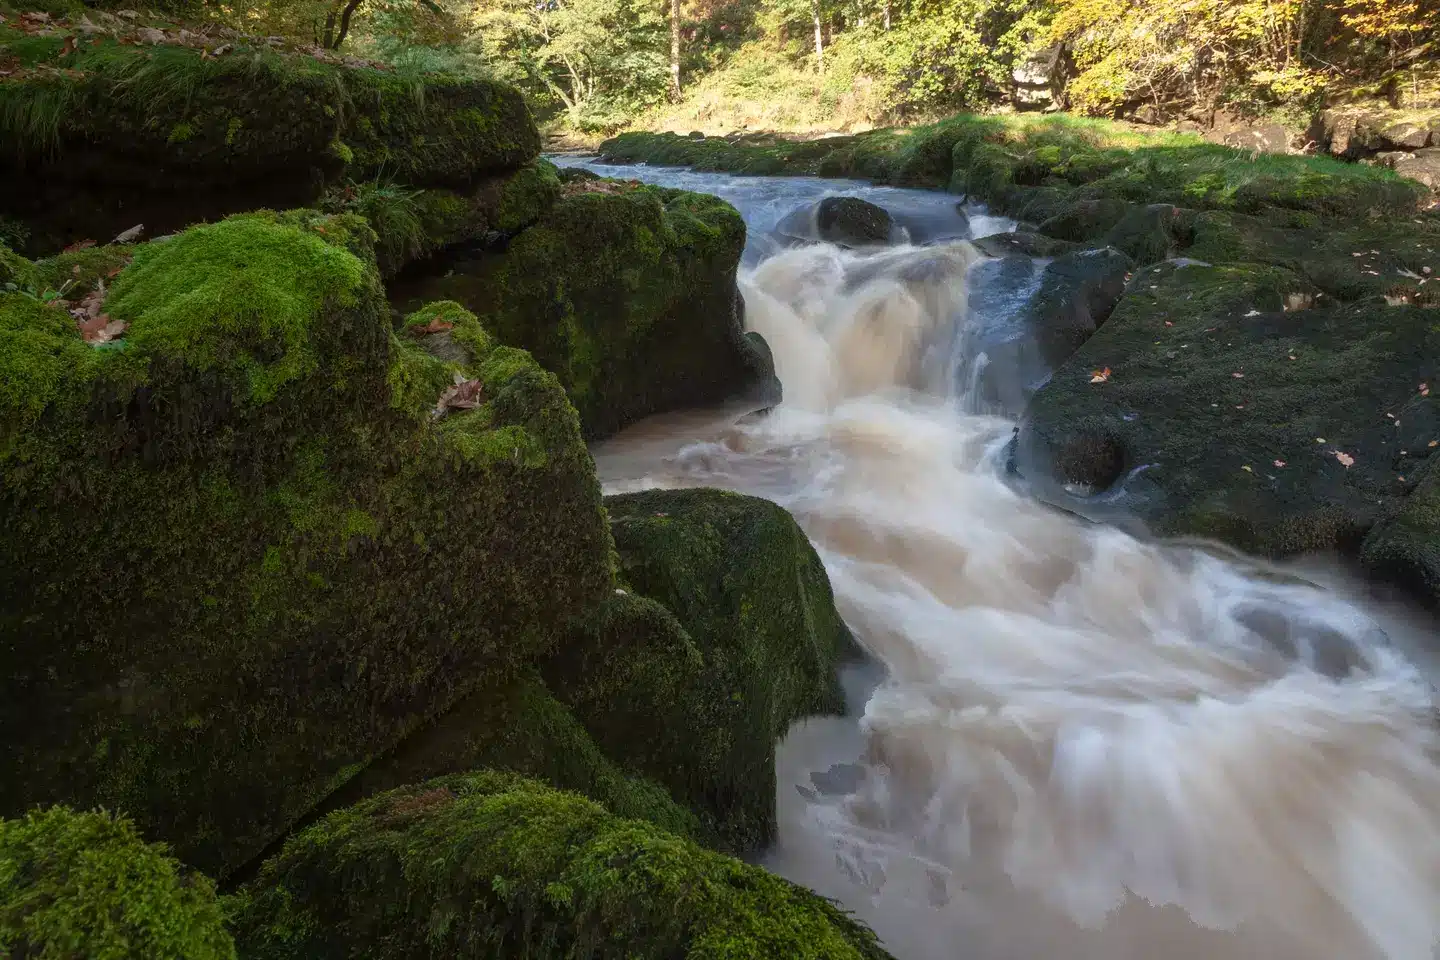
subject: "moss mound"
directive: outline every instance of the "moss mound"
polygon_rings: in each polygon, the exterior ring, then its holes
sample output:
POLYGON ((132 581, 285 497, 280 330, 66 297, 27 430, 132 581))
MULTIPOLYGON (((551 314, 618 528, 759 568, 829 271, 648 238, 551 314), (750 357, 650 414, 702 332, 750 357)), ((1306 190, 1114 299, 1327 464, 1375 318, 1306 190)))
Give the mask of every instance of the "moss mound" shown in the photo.
POLYGON ((332 815, 288 842, 247 892, 234 929, 243 955, 252 960, 315 960, 363 955, 375 958, 525 956, 539 958, 805 958, 881 960, 886 957, 872 934, 828 901, 755 867, 712 852, 638 821, 617 818, 588 800, 505 774, 483 773, 439 779, 384 794, 332 815))
POLYGON ((0 820, 0 953, 7 957, 69 960, 234 960, 235 947, 222 922, 222 913, 212 884, 206 877, 183 869, 160 844, 145 844, 129 821, 103 812, 80 813, 59 807, 31 812, 18 820, 0 820))
POLYGON ((859 652, 835 608, 827 574, 806 537, 788 512, 768 501, 711 490, 650 491, 606 499, 624 581, 634 592, 662 603, 686 629, 678 633, 633 599, 620 598, 587 625, 588 643, 572 639, 549 674, 554 688, 611 756, 667 785, 676 799, 698 813, 710 837, 725 850, 743 851, 761 848, 774 837, 774 745, 797 718, 843 710, 836 666, 859 652))
POLYGON ((560 378, 577 410, 586 436, 603 437, 651 413, 705 405, 740 396, 773 403, 777 389, 769 361, 743 334, 735 275, 745 237, 745 225, 734 208, 714 197, 656 188, 629 187, 604 181, 581 181, 509 245, 503 256, 488 257, 448 276, 427 278, 396 294, 407 305, 434 299, 454 299, 475 312, 500 341, 525 348, 560 378))
POLYGON ((8 748, 0 757, 0 814, 51 801, 126 810, 151 835, 171 842, 186 860, 222 876, 251 856, 362 766, 467 694, 477 678, 508 675, 546 652, 567 623, 612 591, 611 546, 592 465, 561 385, 521 350, 495 346, 472 315, 454 305, 438 307, 450 326, 393 332, 369 248, 374 238, 362 219, 300 212, 241 215, 141 247, 113 283, 103 309, 127 326, 118 340, 89 344, 64 311, 19 294, 0 294, 0 559, 8 601, 0 612, 0 722, 8 748))
POLYGON ((1088 495, 1107 492, 1162 534, 1194 534, 1218 539, 1273 558, 1310 550, 1354 550, 1369 527, 1406 492, 1420 460, 1429 457, 1431 436, 1402 437, 1405 406, 1435 382, 1440 333, 1433 311, 1376 298, 1349 305, 1311 306, 1315 292, 1305 279, 1278 267, 1249 264, 1206 266, 1163 263, 1138 272, 1114 313, 1033 398, 1018 438, 1014 464, 1050 498, 1086 513, 1097 505, 1088 495))
POLYGON ((434 74, 409 75, 274 50, 262 40, 232 39, 202 47, 171 31, 162 43, 137 42, 123 31, 136 29, 126 22, 112 34, 89 34, 61 17, 43 34, 32 35, 0 23, 0 42, 12 59, 12 72, 0 82, 0 208, 31 223, 35 249, 53 248, 83 238, 105 239, 141 221, 155 233, 254 207, 315 203, 326 183, 344 176, 361 181, 383 173, 402 182, 428 187, 467 185, 477 177, 516 169, 539 155, 539 134, 518 91, 499 83, 434 74))
MULTIPOLYGON (((583 726, 552 696, 538 676, 523 675, 479 684, 479 691, 456 704, 451 710, 405 740, 395 751, 371 765, 332 797, 324 806, 328 812, 384 791, 440 776, 486 769, 514 772, 591 798, 619 816, 649 821, 672 833, 692 837, 700 831, 696 815, 676 804, 663 787, 644 778, 626 775, 603 754, 583 726)), ((657 617, 670 616, 657 605, 645 600, 656 608, 657 617)))

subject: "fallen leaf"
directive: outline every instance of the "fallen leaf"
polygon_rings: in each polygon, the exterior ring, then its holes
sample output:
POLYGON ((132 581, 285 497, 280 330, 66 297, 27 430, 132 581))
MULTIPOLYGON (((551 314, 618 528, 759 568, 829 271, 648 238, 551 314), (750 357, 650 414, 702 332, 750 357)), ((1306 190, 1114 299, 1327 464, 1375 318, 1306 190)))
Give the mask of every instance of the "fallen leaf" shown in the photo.
POLYGON ((1252 467, 1248 465, 1242 465, 1241 469, 1247 472, 1253 472, 1252 467))
POLYGON ((1440 440, 1432 440, 1426 445, 1430 448, 1433 448, 1440 444, 1440 440))
POLYGON ((1321 437, 1316 437, 1314 442, 1321 443, 1326 443, 1325 438, 1321 437))
POLYGON ((1173 327, 1173 322, 1169 321, 1165 321, 1164 324, 1167 327, 1173 327))
POLYGON ((1232 375, 1233 378, 1240 379, 1244 377, 1243 372, 1233 372, 1232 375))
POLYGON ((1403 476, 1399 476, 1398 479, 1399 481, 1404 482, 1406 478, 1403 476))
POLYGON ((452 410, 474 409, 481 405, 482 382, 477 379, 467 380, 460 374, 456 374, 457 381, 445 390, 439 397, 433 416, 438 418, 445 415, 452 410))
POLYGON ((144 223, 139 223, 123 231, 115 237, 112 243, 121 244, 130 243, 138 239, 144 233, 144 223))
POLYGON ((438 320, 433 320, 426 324, 414 326, 409 328, 409 333, 413 336, 421 336, 449 331, 453 328, 453 324, 449 322, 438 320))
POLYGON ((1339 462, 1344 466, 1348 468, 1354 464, 1354 458, 1344 452, 1338 451, 1334 451, 1334 455, 1339 462))
POLYGON ((1429 388, 1427 383, 1421 383, 1418 389, 1421 396, 1428 396, 1429 388))
POLYGON ((1099 383, 1108 381, 1112 371, 1107 367, 1102 370, 1093 370, 1089 383, 1099 383))
POLYGON ((1277 459, 1273 461, 1273 465, 1278 468, 1283 468, 1286 466, 1286 462, 1282 460, 1277 459))

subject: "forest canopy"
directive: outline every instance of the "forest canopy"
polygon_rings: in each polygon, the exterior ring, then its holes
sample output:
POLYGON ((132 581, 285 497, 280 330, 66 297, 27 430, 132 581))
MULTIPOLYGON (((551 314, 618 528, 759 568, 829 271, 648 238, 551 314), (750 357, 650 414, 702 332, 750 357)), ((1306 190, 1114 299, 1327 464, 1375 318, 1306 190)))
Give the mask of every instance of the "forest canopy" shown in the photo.
POLYGON ((808 97, 808 121, 822 127, 861 118, 874 122, 921 120, 998 103, 1027 104, 1040 99, 1080 113, 1120 116, 1148 104, 1174 113, 1174 105, 1229 106, 1254 113, 1313 102, 1327 91, 1360 89, 1404 101, 1405 86, 1440 85, 1440 0, 763 0, 225 0, 163 0, 176 16, 204 16, 253 33, 283 36, 416 70, 491 75, 519 85, 539 117, 579 130, 614 131, 682 99, 698 104, 689 114, 701 119, 733 100, 754 103, 758 125, 779 129, 808 122, 788 107, 808 97))

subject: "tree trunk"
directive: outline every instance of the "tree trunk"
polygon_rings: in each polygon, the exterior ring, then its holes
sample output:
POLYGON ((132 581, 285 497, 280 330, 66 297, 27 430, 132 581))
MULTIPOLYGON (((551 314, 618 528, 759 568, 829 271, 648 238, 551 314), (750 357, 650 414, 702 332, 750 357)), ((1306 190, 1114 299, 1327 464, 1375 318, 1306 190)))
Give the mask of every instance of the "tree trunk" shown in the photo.
POLYGON ((884 29, 887 33, 891 28, 891 4, 890 0, 885 0, 883 8, 884 29))
MULTIPOLYGON (((329 49, 339 49, 347 37, 350 28, 352 16, 364 0, 348 0, 341 13, 339 23, 339 30, 333 39, 333 44, 327 44, 329 49)), ((327 23, 327 38, 330 33, 330 24, 327 23)))
POLYGON ((681 0, 670 0, 670 54, 671 96, 673 100, 678 102, 682 96, 681 77, 681 0))
POLYGON ((819 0, 811 0, 812 17, 814 25, 815 53, 818 74, 823 75, 824 71, 824 52, 823 29, 819 4, 819 0))

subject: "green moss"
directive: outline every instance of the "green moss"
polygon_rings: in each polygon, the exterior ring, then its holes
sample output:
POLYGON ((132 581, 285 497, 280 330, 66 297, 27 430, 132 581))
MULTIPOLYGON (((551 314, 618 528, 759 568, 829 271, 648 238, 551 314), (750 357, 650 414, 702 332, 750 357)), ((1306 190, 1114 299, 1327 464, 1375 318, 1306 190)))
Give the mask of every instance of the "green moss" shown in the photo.
POLYGON ((583 726, 548 691, 538 677, 526 675, 516 678, 498 677, 400 745, 395 751, 373 764, 325 804, 326 813, 375 794, 442 775, 472 772, 484 768, 514 772, 591 798, 619 816, 645 820, 679 835, 693 836, 700 831, 696 815, 674 803, 663 787, 645 778, 627 775, 602 753, 583 726))
POLYGON ((582 636, 565 644, 546 677, 611 757, 668 785, 676 799, 695 810, 722 850, 759 850, 774 837, 775 744, 794 720, 808 715, 839 712, 844 705, 836 668, 857 650, 834 606, 828 578, 810 543, 786 511, 767 501, 712 490, 649 492, 606 499, 625 584, 669 609, 686 630, 677 634, 645 608, 618 600, 585 626, 582 636))
POLYGON ((501 342, 526 348, 563 383, 589 436, 604 436, 642 416, 662 410, 711 403, 770 384, 770 372, 742 336, 734 278, 744 240, 744 223, 734 209, 716 198, 650 188, 615 192, 584 192, 563 198, 511 242, 505 253, 448 276, 426 278, 396 293, 402 304, 453 298, 474 311, 501 342))
POLYGON ((91 291, 99 284, 111 280, 131 260, 135 247, 127 244, 112 244, 63 253, 40 261, 35 266, 37 286, 55 290, 65 289, 65 296, 72 300, 78 300, 91 291))
POLYGON ((21 288, 32 288, 37 282, 37 275, 33 263, 15 253, 7 246, 0 244, 0 291, 11 291, 21 288))
POLYGON ((177 960, 234 960, 235 946, 222 924, 222 915, 211 881, 177 864, 162 844, 145 844, 129 821, 104 812, 80 813, 58 807, 33 811, 20 819, 0 820, 0 954, 46 960, 138 960, 154 958, 177 960))
POLYGON ((138 348, 158 357, 180 360, 202 372, 224 366, 240 379, 239 396, 259 403, 271 399, 284 384, 314 372, 318 366, 310 325, 330 310, 356 307, 366 267, 352 254, 298 228, 269 224, 255 218, 237 218, 192 229, 166 243, 147 245, 137 250, 133 264, 119 276, 105 304, 112 316, 130 323, 129 339, 138 348))
POLYGON ((121 44, 105 35, 66 45, 72 27, 62 23, 42 45, 0 24, 0 42, 21 53, 26 63, 62 69, 35 72, 0 84, 0 207, 36 225, 41 247, 79 240, 77 226, 111 236, 141 220, 156 234, 245 209, 313 203, 343 175, 360 182, 383 174, 413 185, 466 187, 477 179, 519 168, 539 154, 539 135, 518 91, 497 82, 436 75, 402 76, 397 72, 334 64, 237 40, 228 55, 207 58, 187 47, 121 44))
POLYGON ((561 186, 557 168, 548 162, 541 160, 526 167, 508 179, 502 189, 497 211, 494 217, 494 228, 504 233, 513 233, 537 221, 560 196, 561 186))
POLYGON ((480 773, 434 780, 378 796, 329 817, 287 843, 247 892, 235 924, 243 954, 254 960, 346 957, 362 952, 376 960, 414 956, 656 958, 785 957, 797 960, 883 960, 886 956, 871 933, 827 900, 761 870, 704 849, 639 821, 617 818, 588 800, 506 774, 480 773))
POLYGON ((142 247, 113 285, 106 309, 131 324, 115 350, 86 345, 64 312, 12 293, 0 301, 0 561, 10 602, 0 608, 0 723, 10 740, 0 768, 0 810, 55 800, 127 810, 153 836, 173 843, 186 860, 223 875, 245 862, 324 796, 340 771, 365 764, 465 695, 480 677, 503 676, 542 655, 569 621, 612 590, 611 546, 591 461, 562 388, 523 351, 468 352, 488 339, 473 321, 456 359, 436 358, 422 338, 395 334, 373 263, 356 256, 371 235, 363 221, 296 211, 239 216, 142 247), (435 403, 455 374, 482 379, 482 405, 434 419, 435 403))

